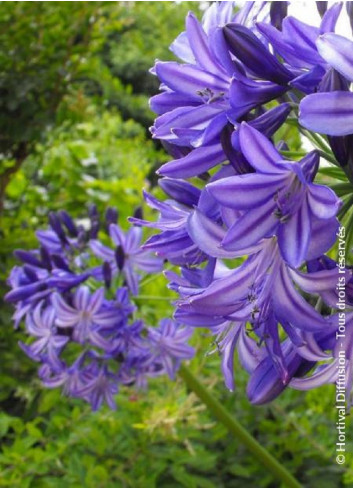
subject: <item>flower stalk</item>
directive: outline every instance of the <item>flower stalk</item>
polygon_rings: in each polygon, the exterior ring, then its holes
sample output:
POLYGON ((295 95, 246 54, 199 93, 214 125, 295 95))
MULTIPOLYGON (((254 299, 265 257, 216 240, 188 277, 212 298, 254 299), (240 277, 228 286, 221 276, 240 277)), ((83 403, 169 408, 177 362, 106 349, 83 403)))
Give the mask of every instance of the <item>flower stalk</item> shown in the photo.
POLYGON ((227 411, 224 407, 211 393, 192 373, 183 363, 179 371, 179 375, 183 380, 189 389, 193 391, 212 413, 227 429, 233 435, 248 448, 251 453, 254 454, 259 462, 280 481, 287 487, 302 487, 300 483, 293 477, 283 465, 279 462, 227 411))

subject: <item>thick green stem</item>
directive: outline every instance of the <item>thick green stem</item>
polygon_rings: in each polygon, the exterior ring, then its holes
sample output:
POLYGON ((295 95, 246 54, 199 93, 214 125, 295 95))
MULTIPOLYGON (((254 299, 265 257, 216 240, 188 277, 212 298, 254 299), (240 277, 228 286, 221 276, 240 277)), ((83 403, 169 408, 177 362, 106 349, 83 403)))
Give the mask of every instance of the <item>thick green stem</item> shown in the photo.
POLYGON ((189 389, 193 391, 210 410, 215 417, 240 441, 255 455, 257 460, 265 466, 278 480, 283 482, 287 488, 302 487, 298 481, 265 449, 244 429, 238 421, 236 421, 217 399, 211 394, 209 390, 204 387, 190 371, 188 368, 182 365, 179 371, 179 375, 185 382, 189 389))

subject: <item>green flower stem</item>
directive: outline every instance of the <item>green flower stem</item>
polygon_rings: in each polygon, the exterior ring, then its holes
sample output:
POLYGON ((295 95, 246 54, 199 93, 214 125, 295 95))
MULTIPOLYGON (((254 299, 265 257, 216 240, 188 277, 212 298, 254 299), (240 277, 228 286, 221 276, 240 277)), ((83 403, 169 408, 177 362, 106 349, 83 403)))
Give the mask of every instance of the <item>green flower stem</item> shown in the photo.
POLYGON ((182 365, 179 371, 179 375, 184 381, 190 390, 192 390, 209 409, 212 413, 226 428, 254 454, 257 460, 265 466, 276 478, 284 483, 286 488, 295 488, 302 487, 298 481, 264 448, 259 444, 255 438, 236 421, 224 407, 197 379, 185 365, 182 365))

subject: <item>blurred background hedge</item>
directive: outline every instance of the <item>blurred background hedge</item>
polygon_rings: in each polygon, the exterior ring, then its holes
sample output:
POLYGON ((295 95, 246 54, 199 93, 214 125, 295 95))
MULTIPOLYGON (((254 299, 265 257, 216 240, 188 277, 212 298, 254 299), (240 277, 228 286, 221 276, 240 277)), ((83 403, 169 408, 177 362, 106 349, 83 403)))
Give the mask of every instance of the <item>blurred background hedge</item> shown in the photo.
MULTIPOLYGON (((46 225, 48 211, 64 208, 78 218, 84 217, 88 202, 94 202, 102 212, 107 204, 117 206, 123 223, 141 201, 141 188, 155 186, 154 170, 169 157, 150 139, 148 128, 154 120, 147 99, 158 90, 158 82, 148 71, 155 59, 171 59, 168 45, 183 28, 185 13, 191 9, 200 12, 204 2, 1 2, 0 7, 0 262, 1 297, 7 289, 5 279, 14 262, 12 251, 16 248, 32 248, 35 228, 46 225)), ((36 378, 36 367, 17 346, 22 334, 12 328, 11 307, 0 302, 0 359, 0 487, 276 487, 276 482, 239 443, 212 419, 192 393, 187 392, 181 381, 158 380, 152 383, 148 391, 131 394, 119 393, 116 413, 105 409, 93 414, 82 402, 61 398, 59 392, 43 390, 36 378)), ((353 487, 353 457, 343 470, 334 461, 336 436, 333 387, 326 387, 307 394, 289 391, 268 407, 251 407, 245 396, 246 375, 239 370, 237 390, 231 394, 224 388, 217 354, 207 355, 214 348, 204 331, 198 331, 193 342, 200 352, 191 364, 191 368, 240 421, 308 487, 353 487)), ((148 294, 156 297, 155 301, 139 302, 144 314, 151 324, 172 312, 163 277, 145 286, 148 294)))

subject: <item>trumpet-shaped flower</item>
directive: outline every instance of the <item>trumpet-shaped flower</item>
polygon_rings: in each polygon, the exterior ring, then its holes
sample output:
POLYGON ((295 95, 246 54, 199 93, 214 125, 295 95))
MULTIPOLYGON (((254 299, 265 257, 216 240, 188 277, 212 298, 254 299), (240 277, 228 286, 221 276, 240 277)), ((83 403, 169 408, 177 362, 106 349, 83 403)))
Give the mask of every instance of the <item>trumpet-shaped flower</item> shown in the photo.
POLYGON ((208 190, 221 205, 243 212, 227 232, 222 243, 224 250, 237 250, 256 244, 262 239, 277 234, 281 254, 291 266, 297 267, 307 258, 311 233, 317 220, 325 222, 335 217, 341 202, 330 188, 311 183, 317 170, 319 155, 313 151, 299 162, 283 161, 282 157, 268 140, 256 130, 243 123, 240 133, 240 143, 243 154, 256 170, 256 174, 238 175, 222 179, 208 185, 208 190))

